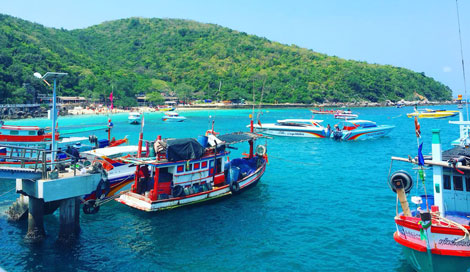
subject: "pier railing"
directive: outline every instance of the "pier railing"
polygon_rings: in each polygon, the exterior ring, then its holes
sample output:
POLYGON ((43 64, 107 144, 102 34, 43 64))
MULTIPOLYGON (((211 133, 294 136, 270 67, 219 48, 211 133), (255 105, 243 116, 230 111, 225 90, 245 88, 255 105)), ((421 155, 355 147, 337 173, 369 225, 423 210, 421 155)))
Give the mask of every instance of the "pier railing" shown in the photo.
POLYGON ((50 150, 42 149, 38 148, 8 145, 0 145, 0 150, 4 149, 4 152, 0 153, 0 167, 8 167, 27 168, 32 169, 36 172, 42 172, 42 178, 47 178, 48 165, 53 165, 57 162, 51 162, 52 155, 51 157, 52 151, 50 150))

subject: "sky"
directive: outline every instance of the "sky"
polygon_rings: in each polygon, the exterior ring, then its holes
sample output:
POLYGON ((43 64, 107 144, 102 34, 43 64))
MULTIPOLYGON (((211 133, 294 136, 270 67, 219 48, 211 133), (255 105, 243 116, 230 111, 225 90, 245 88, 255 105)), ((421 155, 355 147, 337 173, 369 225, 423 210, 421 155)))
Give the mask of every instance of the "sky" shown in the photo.
MULTIPOLYGON (((462 70, 462 61, 458 31, 456 0, 283 0, 160 0, 91 0, 69 1, 47 0, 40 1, 30 0, 0 0, 0 13, 10 15, 49 27, 71 29, 84 28, 107 21, 133 17, 190 19, 198 22, 215 24, 289 45, 295 45, 318 52, 347 59, 398 66, 424 73, 450 87, 455 95, 464 93, 464 82, 462 70)), ((470 0, 458 0, 464 59, 466 65, 467 91, 470 96, 470 0)))

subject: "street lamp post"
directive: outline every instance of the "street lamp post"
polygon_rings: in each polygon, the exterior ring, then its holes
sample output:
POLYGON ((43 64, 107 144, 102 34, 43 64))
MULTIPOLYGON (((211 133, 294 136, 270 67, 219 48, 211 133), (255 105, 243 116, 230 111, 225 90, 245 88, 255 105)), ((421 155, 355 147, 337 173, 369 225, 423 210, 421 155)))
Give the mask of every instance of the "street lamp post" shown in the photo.
MULTIPOLYGON (((56 104, 56 90, 57 80, 69 74, 65 73, 53 72, 48 72, 43 76, 42 77, 40 73, 37 72, 33 74, 36 78, 41 79, 50 87, 50 83, 46 80, 49 79, 53 79, 53 94, 52 117, 52 135, 51 156, 51 160, 52 164, 56 161, 56 141, 55 137, 56 133, 57 113, 56 104)), ((51 169, 55 167, 55 165, 51 165, 51 169)))

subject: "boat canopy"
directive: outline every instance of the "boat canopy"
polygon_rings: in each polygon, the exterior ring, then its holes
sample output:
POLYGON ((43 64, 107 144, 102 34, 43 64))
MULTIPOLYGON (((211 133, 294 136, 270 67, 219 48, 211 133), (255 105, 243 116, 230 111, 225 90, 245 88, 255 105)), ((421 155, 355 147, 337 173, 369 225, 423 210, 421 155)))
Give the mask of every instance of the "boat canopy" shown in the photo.
POLYGON ((22 130, 33 131, 37 131, 41 129, 37 126, 21 126, 7 125, 3 125, 2 124, 1 129, 10 130, 22 130))
POLYGON ((217 138, 222 141, 229 145, 244 142, 261 138, 269 138, 266 136, 249 132, 233 132, 235 133, 226 134, 218 136, 217 138))
POLYGON ((359 127, 364 128, 368 128, 377 127, 376 123, 371 121, 365 120, 351 120, 349 121, 345 121, 341 122, 341 123, 344 128, 345 129, 353 127, 355 128, 359 127))
POLYGON ((203 156, 205 150, 197 140, 192 138, 185 138, 181 139, 167 139, 167 160, 173 162, 175 161, 199 159, 203 156))

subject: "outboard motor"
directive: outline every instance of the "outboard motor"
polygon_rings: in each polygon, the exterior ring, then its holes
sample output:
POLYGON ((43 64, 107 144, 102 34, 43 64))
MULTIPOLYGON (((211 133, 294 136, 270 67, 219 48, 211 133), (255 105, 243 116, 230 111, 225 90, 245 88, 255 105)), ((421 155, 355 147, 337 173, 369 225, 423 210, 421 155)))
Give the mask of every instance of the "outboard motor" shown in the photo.
POLYGON ((338 130, 335 130, 333 133, 333 139, 339 141, 341 140, 343 135, 342 131, 338 130))

